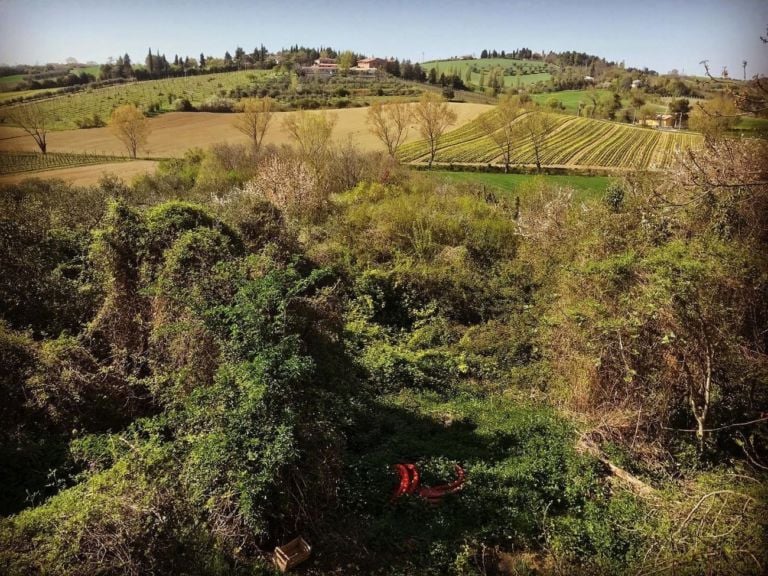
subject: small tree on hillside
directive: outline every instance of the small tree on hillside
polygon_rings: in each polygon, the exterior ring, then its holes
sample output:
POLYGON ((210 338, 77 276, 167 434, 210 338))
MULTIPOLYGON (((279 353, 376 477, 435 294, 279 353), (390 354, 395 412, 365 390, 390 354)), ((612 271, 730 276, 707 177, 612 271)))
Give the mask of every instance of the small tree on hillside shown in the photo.
POLYGON ((529 108, 528 112, 520 118, 519 123, 520 128, 523 134, 530 138, 533 148, 537 170, 541 170, 541 158, 549 136, 556 126, 555 117, 550 113, 543 112, 537 109, 529 108))
POLYGON ((336 122, 336 116, 328 113, 309 113, 305 111, 301 111, 286 118, 283 123, 284 127, 298 146, 301 156, 317 170, 321 168, 330 153, 331 135, 336 122))
POLYGON ((39 104, 34 103, 25 105, 13 107, 5 115, 10 122, 17 125, 33 138, 35 142, 43 154, 46 154, 47 150, 48 114, 39 104))
POLYGON ((353 52, 349 51, 344 51, 346 52, 341 53, 338 60, 338 67, 342 74, 345 75, 348 73, 349 69, 355 66, 357 62, 356 58, 353 52))
POLYGON ((429 143, 430 154, 428 167, 432 166, 440 139, 447 129, 457 121, 457 114, 451 109, 441 96, 432 92, 424 92, 413 110, 414 118, 418 125, 421 135, 429 143))
POLYGON ((235 119, 234 126, 240 131, 251 139, 254 149, 254 153, 258 154, 264 137, 272 117, 272 108, 273 102, 271 98, 267 97, 260 99, 251 98, 242 100, 242 114, 235 119))
POLYGON ((712 99, 695 105, 690 115, 689 124, 691 129, 702 133, 707 140, 714 140, 718 139, 726 132, 735 125, 739 117, 739 112, 733 99, 721 95, 712 99))
POLYGON ((390 156, 395 159, 398 148, 405 139, 412 116, 411 105, 404 102, 393 102, 385 104, 376 101, 369 109, 366 122, 370 125, 369 129, 385 146, 390 156))
POLYGON ((134 105, 130 104, 126 104, 117 108, 112 112, 109 125, 116 137, 124 143, 128 149, 129 153, 132 158, 136 158, 138 149, 146 143, 150 129, 148 122, 143 113, 134 105))
POLYGON ((520 136, 521 130, 516 121, 526 110, 522 108, 518 96, 504 95, 500 99, 494 111, 480 117, 479 122, 481 128, 500 150, 504 165, 505 173, 508 173, 512 157, 512 150, 515 140, 520 136))

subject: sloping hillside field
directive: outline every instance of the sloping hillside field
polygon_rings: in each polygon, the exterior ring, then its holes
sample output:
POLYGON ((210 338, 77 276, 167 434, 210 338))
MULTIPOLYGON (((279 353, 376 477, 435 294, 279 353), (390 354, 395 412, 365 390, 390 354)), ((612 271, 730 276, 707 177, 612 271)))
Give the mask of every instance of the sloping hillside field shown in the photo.
MULTIPOLYGON (((541 159, 543 165, 558 167, 605 168, 620 169, 665 169, 673 162, 675 151, 700 147, 703 141, 701 135, 692 133, 660 131, 600 120, 552 114, 554 128, 546 138, 541 159)), ((440 141, 435 161, 442 163, 492 164, 501 162, 501 151, 494 141, 482 130, 479 118, 446 134, 440 141)), ((512 159, 513 164, 536 164, 531 138, 522 134, 515 141, 512 159)), ((404 145, 400 151, 401 160, 408 162, 424 162, 428 160, 429 148, 425 140, 404 145)))

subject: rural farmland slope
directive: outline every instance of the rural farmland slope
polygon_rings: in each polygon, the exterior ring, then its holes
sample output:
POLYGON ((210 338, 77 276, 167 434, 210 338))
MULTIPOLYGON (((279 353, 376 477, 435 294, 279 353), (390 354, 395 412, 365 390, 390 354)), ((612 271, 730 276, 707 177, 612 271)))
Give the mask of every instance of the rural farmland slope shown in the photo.
MULTIPOLYGON (((661 131, 607 121, 553 114, 554 129, 546 139, 541 159, 543 165, 558 167, 628 169, 665 169, 672 163, 676 151, 699 147, 704 140, 698 133, 661 131)), ((501 151, 491 138, 482 130, 480 120, 476 120, 446 134, 440 141, 435 159, 439 163, 492 164, 501 162, 501 151)), ((521 135, 515 142, 512 157, 513 164, 535 164, 534 148, 529 137, 521 135)), ((424 162, 428 160, 429 148, 425 140, 407 144, 400 149, 400 159, 406 162, 424 162)))
MULTIPOLYGON (((218 143, 247 144, 249 139, 236 129, 235 121, 240 114, 231 114, 196 112, 172 112, 149 119, 150 132, 146 146, 140 152, 139 157, 181 157, 188 149, 196 147, 205 148, 218 143)), ((126 148, 108 127, 101 128, 52 131, 48 136, 48 151, 53 152, 118 156, 125 156, 126 148)), ((382 144, 369 130, 366 120, 368 109, 363 107, 329 111, 336 119, 333 135, 335 141, 342 144, 351 141, 359 150, 383 150, 382 144)), ((35 152, 37 147, 33 139, 18 127, 0 125, 0 152, 35 152)), ((279 112, 274 115, 264 142, 278 146, 292 143, 290 135, 284 125, 284 118, 289 117, 293 112, 279 112)), ((461 126, 493 108, 487 105, 450 103, 450 108, 457 113, 457 126, 461 126)), ((419 139, 418 128, 413 124, 408 132, 407 141, 419 139)))

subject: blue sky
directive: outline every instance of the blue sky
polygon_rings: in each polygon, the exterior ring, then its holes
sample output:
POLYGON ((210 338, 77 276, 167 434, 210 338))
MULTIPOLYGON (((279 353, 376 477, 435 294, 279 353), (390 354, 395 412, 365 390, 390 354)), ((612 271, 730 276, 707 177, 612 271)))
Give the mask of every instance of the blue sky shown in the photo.
POLYGON ((378 56, 394 56, 419 60, 474 53, 478 55, 483 48, 507 50, 523 46, 536 50, 575 50, 596 54, 637 67, 647 66, 663 73, 673 68, 690 73, 703 73, 700 61, 707 58, 717 73, 726 65, 734 76, 741 76, 741 60, 748 60, 747 74, 768 73, 768 45, 761 44, 759 35, 765 36, 768 23, 768 0, 657 0, 600 2, 595 0, 449 0, 433 1, 301 0, 287 1, 233 0, 0 0, 0 63, 43 63, 72 57, 100 62, 128 51, 133 59, 142 61, 149 46, 172 58, 174 54, 219 56, 239 45, 249 51, 262 42, 272 51, 293 44, 330 46, 378 56))

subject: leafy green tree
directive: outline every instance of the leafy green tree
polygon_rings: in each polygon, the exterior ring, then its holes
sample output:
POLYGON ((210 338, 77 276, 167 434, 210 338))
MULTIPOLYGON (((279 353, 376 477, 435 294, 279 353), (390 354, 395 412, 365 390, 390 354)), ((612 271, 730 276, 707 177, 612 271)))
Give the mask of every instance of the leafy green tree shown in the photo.
POLYGON ((738 119, 740 114, 733 99, 727 96, 720 95, 710 100, 695 104, 689 118, 689 124, 691 129, 702 133, 709 140, 713 140, 721 138, 726 132, 734 126, 738 119))
POLYGON ((237 67, 241 67, 244 63, 245 52, 242 47, 238 46, 236 49, 234 59, 234 63, 237 67))
POLYGON ((118 139, 124 143, 128 150, 131 157, 136 159, 138 150, 145 145, 150 131, 150 127, 143 113, 134 104, 126 104, 114 109, 111 115, 109 124, 112 131, 118 139))
POLYGON ((341 73, 345 75, 348 74, 349 70, 356 65, 357 61, 354 53, 350 51, 345 51, 340 54, 338 60, 338 66, 341 73))
POLYGON ((675 116, 677 123, 682 126, 687 124, 691 108, 689 100, 684 98, 670 100, 668 105, 669 113, 675 116))

